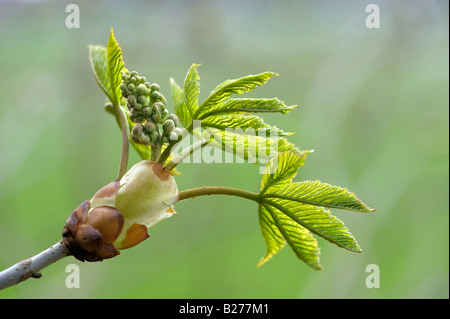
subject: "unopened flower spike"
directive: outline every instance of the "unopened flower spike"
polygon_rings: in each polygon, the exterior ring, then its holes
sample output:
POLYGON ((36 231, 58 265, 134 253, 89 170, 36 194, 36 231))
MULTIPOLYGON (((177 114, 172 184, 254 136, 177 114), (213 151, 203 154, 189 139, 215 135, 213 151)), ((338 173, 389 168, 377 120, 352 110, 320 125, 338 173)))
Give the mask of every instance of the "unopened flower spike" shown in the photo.
POLYGON ((178 124, 178 117, 174 114, 170 114, 166 107, 167 101, 163 94, 160 91, 160 86, 156 83, 150 84, 144 76, 140 76, 137 71, 126 71, 122 73, 122 83, 120 87, 122 95, 126 100, 130 120, 135 123, 131 133, 131 138, 133 142, 148 146, 155 145, 157 149, 161 149, 162 144, 169 144, 171 140, 176 140, 181 133, 181 129, 177 128, 178 124))

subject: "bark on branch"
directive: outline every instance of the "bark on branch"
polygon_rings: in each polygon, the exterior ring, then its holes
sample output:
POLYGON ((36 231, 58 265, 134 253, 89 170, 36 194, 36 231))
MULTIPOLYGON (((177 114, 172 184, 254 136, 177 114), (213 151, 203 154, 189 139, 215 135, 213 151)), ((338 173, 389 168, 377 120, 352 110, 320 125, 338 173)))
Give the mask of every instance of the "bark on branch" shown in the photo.
POLYGON ((60 241, 42 252, 30 258, 17 263, 4 271, 0 272, 0 290, 1 290, 14 285, 31 278, 40 278, 41 274, 38 272, 53 263, 69 255, 68 251, 64 244, 60 241))

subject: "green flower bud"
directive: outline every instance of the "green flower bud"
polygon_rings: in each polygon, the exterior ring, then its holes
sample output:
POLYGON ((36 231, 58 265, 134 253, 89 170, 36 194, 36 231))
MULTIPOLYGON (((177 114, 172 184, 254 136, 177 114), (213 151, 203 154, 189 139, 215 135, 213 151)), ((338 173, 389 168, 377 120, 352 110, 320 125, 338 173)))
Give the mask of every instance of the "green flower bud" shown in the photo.
POLYGON ((136 103, 136 96, 134 95, 129 95, 127 98, 127 102, 131 107, 135 107, 134 106, 136 103))
POLYGON ((136 93, 136 87, 133 83, 129 83, 131 84, 127 84, 129 85, 127 86, 129 91, 134 94, 136 93))
POLYGON ((171 141, 178 140, 178 139, 182 133, 181 129, 177 128, 174 128, 170 133, 169 138, 171 141))
POLYGON ((138 137, 142 134, 143 130, 143 128, 142 124, 136 124, 132 129, 131 134, 132 136, 136 136, 138 137))
POLYGON ((152 113, 153 112, 151 107, 147 106, 148 107, 143 108, 142 113, 143 117, 147 118, 146 119, 151 117, 152 113))
POLYGON ((168 137, 167 136, 163 136, 162 141, 164 142, 162 143, 169 144, 170 142, 170 141, 168 137))
POLYGON ((153 112, 152 114, 152 118, 153 122, 158 123, 160 122, 161 118, 161 114, 157 105, 153 105, 152 108, 153 112))
POLYGON ((160 91, 160 87, 157 83, 152 83, 154 84, 151 84, 150 89, 153 93, 153 91, 158 91, 158 92, 160 91))
POLYGON ((183 130, 180 128, 177 127, 172 130, 174 132, 179 136, 181 136, 183 134, 183 130))
MULTIPOLYGON (((157 139, 159 135, 158 132, 154 131, 151 133, 150 134, 150 139, 153 144, 157 139)), ((148 121, 147 123, 149 123, 148 121)))
POLYGON ((144 126, 145 130, 150 134, 156 131, 156 126, 153 122, 147 121, 144 126))
POLYGON ((134 107, 137 111, 141 112, 144 107, 143 104, 139 103, 136 103, 134 107))
POLYGON ((138 74, 138 72, 136 71, 131 71, 130 74, 130 76, 137 76, 138 74))
POLYGON ((133 84, 137 84, 138 80, 136 76, 132 76, 130 79, 130 82, 133 84))
POLYGON ((166 120, 168 115, 169 115, 169 111, 164 107, 161 112, 161 121, 165 121, 166 120))
POLYGON ((170 120, 167 120, 163 123, 162 127, 164 132, 168 132, 172 131, 175 127, 175 125, 173 121, 169 119, 170 120))
POLYGON ((139 136, 139 142, 142 144, 146 145, 150 145, 150 138, 147 134, 143 133, 139 136))
POLYGON ((139 144, 140 143, 139 136, 131 135, 131 137, 132 141, 139 144))
POLYGON ((141 116, 136 116, 135 119, 135 123, 141 123, 145 121, 145 118, 141 116))
POLYGON ((129 82, 130 76, 131 75, 127 72, 124 73, 123 72, 121 76, 122 80, 122 81, 127 82, 129 82))
POLYGON ((162 94, 157 91, 152 91, 150 95, 150 99, 153 103, 157 102, 161 100, 162 94))
POLYGON ((150 94, 150 90, 143 84, 142 83, 138 85, 137 90, 138 91, 136 91, 138 95, 146 96, 150 94))
POLYGON ((149 101, 147 97, 143 95, 139 95, 137 101, 144 106, 144 107, 149 105, 149 101))
POLYGON ((175 141, 178 140, 178 135, 177 133, 172 131, 171 133, 170 131, 169 138, 171 141, 175 141))
POLYGON ((169 116, 168 114, 167 120, 169 120, 169 119, 173 121, 175 125, 176 128, 178 125, 179 121, 178 117, 174 114, 170 114, 169 116))
POLYGON ((149 89, 150 92, 151 84, 149 82, 145 82, 144 85, 147 86, 145 87, 149 89))

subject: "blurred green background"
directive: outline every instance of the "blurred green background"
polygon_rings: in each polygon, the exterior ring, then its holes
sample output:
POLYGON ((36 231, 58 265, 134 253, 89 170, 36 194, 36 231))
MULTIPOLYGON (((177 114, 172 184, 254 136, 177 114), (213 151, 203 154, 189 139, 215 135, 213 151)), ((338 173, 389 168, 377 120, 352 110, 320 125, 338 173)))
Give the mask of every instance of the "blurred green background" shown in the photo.
MULTIPOLYGON (((313 179, 348 187, 377 212, 370 214, 333 210, 334 214, 343 220, 358 240, 363 250, 363 254, 354 254, 320 239, 322 271, 316 272, 297 259, 288 246, 259 269, 255 266, 265 252, 265 245, 259 229, 256 205, 244 199, 216 196, 198 198, 176 204, 178 215, 150 229, 150 239, 115 258, 101 263, 81 263, 69 257, 46 268, 40 280, 32 279, 0 292, 0 298, 449 298, 448 101, 448 1, 434 1, 166 1, 76 1, 80 9, 80 29, 69 29, 65 27, 67 1, 0 1, 0 221, 0 269, 32 256, 58 241, 64 222, 73 209, 116 176, 120 154, 120 133, 114 119, 103 110, 104 96, 91 74, 86 45, 106 44, 111 26, 122 48, 127 69, 137 70, 151 81, 160 83, 164 94, 169 97, 169 76, 182 83, 187 69, 193 62, 200 63, 201 101, 223 80, 270 70, 281 74, 253 92, 252 96, 281 98, 288 104, 297 104, 301 107, 287 115, 268 115, 265 120, 296 134, 289 139, 303 149, 315 149, 296 179, 313 179), (81 286, 78 290, 65 288, 66 266, 72 263, 79 264, 81 273, 81 286), (370 2, 380 5, 381 29, 369 29, 365 27, 366 7, 370 2), (365 284, 367 264, 377 264, 380 269, 380 288, 368 289, 365 284)), ((257 166, 249 164, 184 164, 179 166, 182 175, 177 178, 180 190, 206 185, 223 185, 258 191, 261 177, 257 166)), ((131 164, 139 159, 133 150, 131 164)))

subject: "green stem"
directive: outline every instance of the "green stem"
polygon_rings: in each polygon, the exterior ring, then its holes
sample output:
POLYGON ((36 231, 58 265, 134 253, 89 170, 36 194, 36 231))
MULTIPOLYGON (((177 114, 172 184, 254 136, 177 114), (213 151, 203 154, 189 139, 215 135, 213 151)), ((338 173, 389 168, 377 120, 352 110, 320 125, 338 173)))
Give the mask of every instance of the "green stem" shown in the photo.
POLYGON ((151 146, 151 155, 150 159, 153 161, 157 161, 158 158, 161 154, 162 139, 162 135, 158 126, 157 124, 156 126, 156 130, 158 134, 158 136, 156 140, 151 146))
POLYGON ((121 157, 118 174, 118 180, 120 180, 127 171, 128 167, 129 151, 129 147, 130 133, 127 118, 120 105, 114 105, 115 112, 120 121, 120 125, 122 132, 122 146, 121 157))
POLYGON ((193 122, 192 120, 190 124, 186 129, 188 133, 185 136, 180 139, 172 141, 170 143, 159 157, 157 160, 158 163, 162 165, 164 165, 171 153, 173 147, 179 142, 187 136, 189 136, 191 132, 193 129, 193 122))
POLYGON ((185 150, 179 155, 172 159, 164 168, 170 171, 172 170, 186 158, 195 152, 208 144, 211 140, 207 141, 202 139, 202 140, 192 145, 186 150, 185 150))
POLYGON ((194 198, 199 196, 212 195, 224 195, 235 196, 245 198, 260 203, 260 194, 239 189, 229 187, 215 186, 206 186, 182 191, 178 193, 178 202, 190 198, 194 198))

